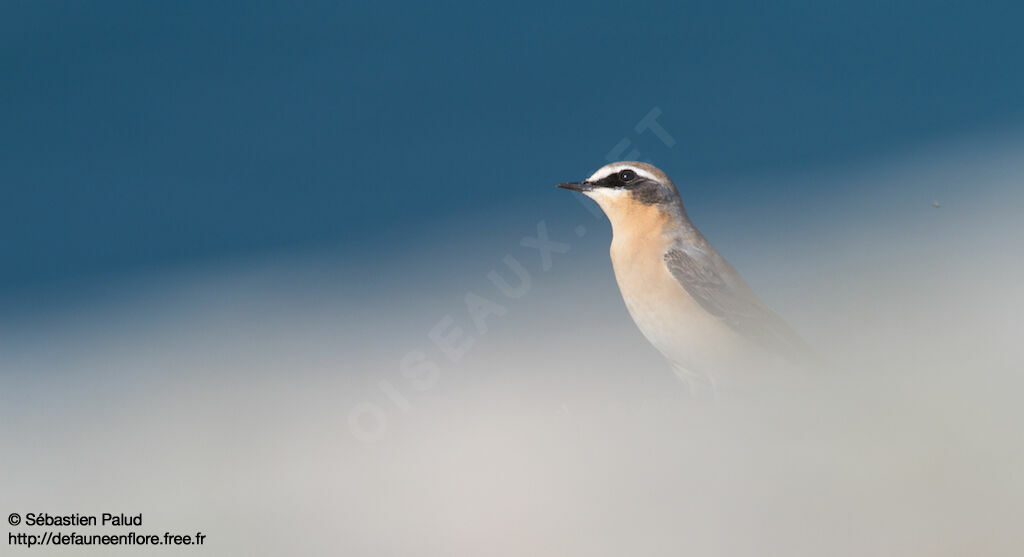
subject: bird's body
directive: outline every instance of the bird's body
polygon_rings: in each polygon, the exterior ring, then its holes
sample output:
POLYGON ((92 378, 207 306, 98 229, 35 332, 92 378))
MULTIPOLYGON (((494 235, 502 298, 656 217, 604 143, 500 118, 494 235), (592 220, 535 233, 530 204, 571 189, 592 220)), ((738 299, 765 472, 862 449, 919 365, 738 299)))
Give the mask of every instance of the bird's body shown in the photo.
POLYGON ((581 192, 596 200, 611 222, 613 235, 610 253, 617 282, 629 313, 643 334, 669 361, 694 392, 711 393, 757 388, 777 380, 779 375, 799 366, 808 354, 804 343, 780 318, 765 306, 737 273, 690 222, 672 181, 657 168, 637 161, 608 164, 582 183, 561 185, 581 192))

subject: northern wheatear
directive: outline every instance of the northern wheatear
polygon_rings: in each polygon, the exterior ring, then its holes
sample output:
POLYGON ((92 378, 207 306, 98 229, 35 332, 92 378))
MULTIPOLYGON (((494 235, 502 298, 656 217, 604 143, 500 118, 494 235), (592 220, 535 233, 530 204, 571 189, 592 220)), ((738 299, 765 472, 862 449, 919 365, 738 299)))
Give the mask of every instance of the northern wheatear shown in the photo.
POLYGON ((781 373, 808 365, 812 354, 797 334, 758 298, 733 267, 720 255, 689 220, 676 187, 666 174, 647 163, 627 161, 607 164, 583 182, 561 183, 558 187, 580 192, 596 201, 612 223, 613 237, 610 250, 615 276, 628 311, 643 334, 670 362, 694 394, 756 388, 777 382, 781 373))

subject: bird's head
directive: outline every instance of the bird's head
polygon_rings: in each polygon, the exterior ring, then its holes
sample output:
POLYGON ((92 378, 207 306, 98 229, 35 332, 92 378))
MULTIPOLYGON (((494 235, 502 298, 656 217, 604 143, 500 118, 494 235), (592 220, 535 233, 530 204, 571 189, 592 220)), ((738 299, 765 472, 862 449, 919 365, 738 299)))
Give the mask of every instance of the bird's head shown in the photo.
POLYGON ((685 213, 676 187, 670 178, 662 171, 650 164, 633 161, 622 161, 605 165, 584 181, 562 183, 557 187, 579 192, 595 200, 608 217, 614 228, 619 226, 649 215, 656 215, 672 219, 685 218, 685 213))

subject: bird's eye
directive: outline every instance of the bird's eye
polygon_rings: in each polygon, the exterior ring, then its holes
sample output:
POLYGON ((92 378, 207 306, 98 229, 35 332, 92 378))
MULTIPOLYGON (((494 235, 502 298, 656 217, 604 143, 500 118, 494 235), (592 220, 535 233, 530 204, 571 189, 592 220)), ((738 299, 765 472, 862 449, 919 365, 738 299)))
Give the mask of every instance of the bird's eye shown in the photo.
POLYGON ((636 176, 635 172, 631 170, 621 170, 618 175, 619 179, 623 182, 629 182, 633 180, 636 176))

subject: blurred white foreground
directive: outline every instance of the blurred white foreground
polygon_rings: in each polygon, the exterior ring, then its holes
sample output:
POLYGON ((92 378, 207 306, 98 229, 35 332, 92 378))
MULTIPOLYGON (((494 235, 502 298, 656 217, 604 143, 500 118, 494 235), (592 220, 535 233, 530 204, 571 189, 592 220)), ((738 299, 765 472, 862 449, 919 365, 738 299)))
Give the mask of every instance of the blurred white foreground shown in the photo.
MULTIPOLYGON (((826 388, 767 399, 694 404, 633 326, 617 297, 599 221, 584 221, 594 232, 542 273, 535 253, 517 250, 518 234, 532 231, 531 220, 488 249, 420 265, 422 281, 370 287, 378 273, 305 261, 248 264, 153 282, 121 300, 0 322, 0 438, 4 513, 144 513, 143 532, 204 531, 207 545, 176 550, 189 555, 895 555, 1019 555, 1024 547, 1024 414, 1020 402, 1024 376, 1023 145, 1017 143, 975 155, 945 153, 831 178, 848 194, 812 200, 827 208, 738 206, 736 214, 692 216, 763 297, 845 372, 826 388), (508 251, 533 273, 530 293, 512 301, 496 295, 485 276, 508 251), (477 342, 456 364, 428 340, 428 331, 447 315, 477 342), (480 336, 462 303, 471 290, 506 309, 480 336), (403 357, 417 350, 438 367, 436 380, 418 385, 400 372, 403 357), (376 440, 360 441, 349 414, 359 405, 374 409, 357 423, 376 440)), ((63 548, 78 555, 107 555, 110 548, 63 548)), ((577 223, 568 218, 548 223, 563 236, 577 223)), ((166 547, 131 554, 177 554, 166 547)))

